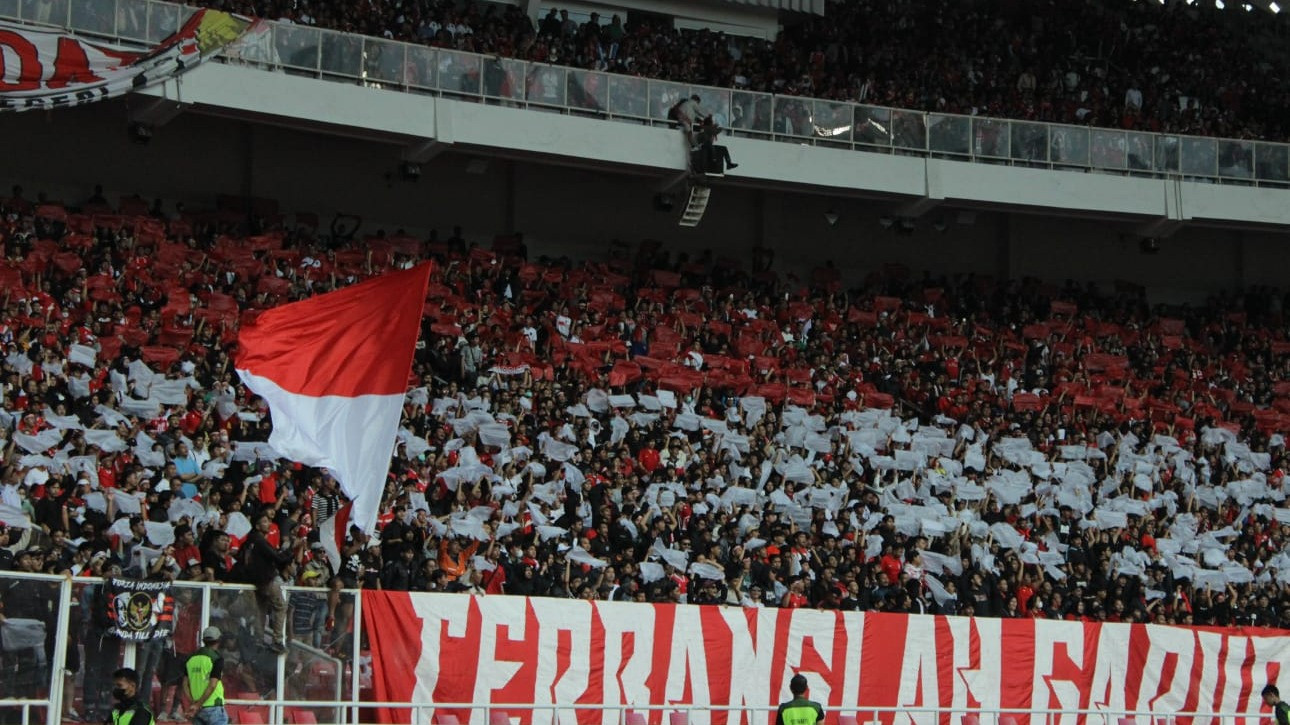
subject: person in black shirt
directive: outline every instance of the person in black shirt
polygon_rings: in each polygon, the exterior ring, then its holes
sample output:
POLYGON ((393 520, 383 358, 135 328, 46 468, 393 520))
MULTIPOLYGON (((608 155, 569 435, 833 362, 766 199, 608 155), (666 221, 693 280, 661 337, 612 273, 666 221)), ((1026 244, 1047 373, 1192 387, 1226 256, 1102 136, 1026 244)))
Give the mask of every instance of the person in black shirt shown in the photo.
POLYGON ((230 582, 234 581, 232 574, 232 560, 229 555, 230 545, 230 538, 227 533, 219 531, 212 537, 210 546, 203 551, 202 558, 202 568, 206 580, 214 582, 230 582))
POLYGON ((1272 684, 1267 684, 1262 691, 1262 698, 1265 704, 1272 708, 1275 719, 1276 725, 1290 725, 1290 705, 1280 700, 1278 688, 1272 684))

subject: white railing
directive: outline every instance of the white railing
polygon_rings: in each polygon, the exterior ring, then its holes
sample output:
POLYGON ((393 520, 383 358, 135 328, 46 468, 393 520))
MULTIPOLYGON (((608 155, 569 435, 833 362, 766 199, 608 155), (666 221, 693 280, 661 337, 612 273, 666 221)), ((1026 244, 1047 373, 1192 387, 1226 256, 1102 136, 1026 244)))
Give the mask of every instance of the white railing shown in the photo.
MULTIPOLYGON (((916 111, 846 102, 692 85, 449 50, 275 21, 222 59, 283 72, 404 92, 436 95, 652 125, 668 123, 667 110, 681 97, 697 93, 720 123, 736 135, 876 152, 956 159, 975 162, 1208 181, 1212 183, 1290 187, 1290 145, 1244 139, 1225 139, 916 111)), ((195 9, 158 0, 0 0, 0 18, 65 27, 79 33, 136 45, 151 45, 172 34, 195 9)))
MULTIPOLYGON (((1202 722, 1218 725, 1256 725, 1263 716, 1236 712, 1193 712, 1161 713, 1145 711, 1104 709, 1048 709, 921 707, 826 707, 826 715, 838 715, 840 725, 898 725, 937 722, 953 725, 976 723, 980 725, 1036 725, 1037 720, 1045 725, 1059 725, 1064 722, 1098 725, 1177 725, 1202 722)), ((503 703, 432 703, 319 701, 311 704, 321 707, 408 712, 413 724, 436 725, 451 721, 438 719, 444 715, 454 718, 463 711, 481 715, 482 725, 492 725, 494 716, 512 718, 551 712, 550 721, 572 723, 576 720, 561 721, 560 714, 614 713, 613 723, 629 725, 628 714, 644 714, 648 723, 655 715, 666 716, 671 725, 688 725, 694 713, 727 713, 728 725, 774 725, 775 706, 688 705, 642 705, 612 704, 608 705, 503 703), (672 715, 685 715, 685 720, 672 720, 672 715)), ((298 707, 303 703, 291 701, 251 701, 242 703, 264 706, 298 707)))
MULTIPOLYGON (((295 710, 310 710, 318 722, 352 723, 373 722, 373 711, 405 713, 415 723, 432 724, 441 715, 464 715, 474 725, 490 725, 496 712, 510 717, 529 715, 534 723, 557 722, 573 724, 573 716, 600 712, 602 722, 630 725, 628 713, 645 713, 650 724, 686 725, 696 713, 728 713, 728 725, 773 725, 773 707, 730 705, 666 704, 411 703, 364 700, 363 657, 362 597, 356 590, 342 590, 335 611, 338 631, 320 648, 310 641, 320 630, 288 622, 290 641, 285 657, 268 653, 258 642, 264 620, 252 586, 175 582, 176 637, 186 630, 193 637, 211 624, 220 627, 229 642, 225 673, 226 703, 235 715, 248 709, 257 709, 266 723, 285 723, 295 710)), ((22 615, 19 599, 11 599, 19 589, 57 635, 46 640, 46 647, 0 651, 0 719, 20 710, 22 723, 58 723, 67 709, 106 704, 86 689, 88 673, 107 678, 118 665, 146 669, 155 654, 131 643, 119 648, 107 662, 90 660, 92 644, 80 636, 89 632, 92 612, 73 609, 93 604, 92 588, 103 584, 100 580, 7 572, 0 573, 0 594, 10 618, 22 615), (78 673, 64 677, 64 664, 72 645, 85 648, 78 673)), ((1261 715, 1248 712, 1162 712, 1107 709, 1025 709, 930 707, 850 706, 827 709, 839 716, 838 725, 932 725, 1009 725, 1129 725, 1188 725, 1199 722, 1216 725, 1257 725, 1261 715)), ((168 688, 155 686, 150 675, 141 692, 169 710, 168 688)), ((328 597, 328 589, 287 587, 287 596, 328 597)), ((177 653, 187 654, 181 641, 177 653)))

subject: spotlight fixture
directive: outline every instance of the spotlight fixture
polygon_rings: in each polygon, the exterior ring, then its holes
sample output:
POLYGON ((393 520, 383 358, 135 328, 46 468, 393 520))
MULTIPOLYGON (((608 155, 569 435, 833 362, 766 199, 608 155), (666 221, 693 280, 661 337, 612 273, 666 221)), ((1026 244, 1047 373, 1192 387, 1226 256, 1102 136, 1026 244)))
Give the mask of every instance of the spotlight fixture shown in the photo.
POLYGON ((402 176, 405 181, 417 181, 421 175, 421 168, 420 164, 412 162, 403 162, 400 167, 400 171, 402 176))
POLYGON ((888 230, 892 229, 896 222, 895 218, 888 215, 884 215, 879 219, 879 223, 882 228, 888 230))
POLYGON ((835 226, 839 219, 839 214, 831 208, 824 213, 824 218, 829 226, 835 226))

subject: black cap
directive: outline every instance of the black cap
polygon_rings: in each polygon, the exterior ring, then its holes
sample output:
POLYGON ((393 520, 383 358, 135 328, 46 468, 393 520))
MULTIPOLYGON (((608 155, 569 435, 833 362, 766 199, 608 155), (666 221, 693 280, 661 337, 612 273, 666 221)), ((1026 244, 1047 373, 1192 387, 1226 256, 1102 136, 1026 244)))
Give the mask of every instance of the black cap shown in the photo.
POLYGON ((808 688, 808 682, 804 675, 796 674, 790 679, 790 690, 793 695, 800 696, 807 692, 808 688))

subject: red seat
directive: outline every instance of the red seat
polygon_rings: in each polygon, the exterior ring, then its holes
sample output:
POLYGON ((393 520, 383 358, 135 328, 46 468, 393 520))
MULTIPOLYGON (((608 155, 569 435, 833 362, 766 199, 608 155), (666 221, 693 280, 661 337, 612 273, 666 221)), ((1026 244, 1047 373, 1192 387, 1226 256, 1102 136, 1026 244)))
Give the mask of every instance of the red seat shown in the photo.
POLYGON ((505 711, 492 710, 490 716, 490 725, 511 725, 510 715, 505 711))
POLYGON ((669 714, 669 721, 670 725, 688 725, 688 713, 679 711, 677 712, 673 712, 669 714))
POLYGON ((313 712, 307 709, 291 707, 285 710, 285 716, 286 722, 295 725, 316 725, 317 720, 313 712))
POLYGON ((962 725, 980 725, 980 719, 978 715, 972 714, 965 714, 962 719, 962 725))
POLYGON ((459 725, 459 720, 455 714, 447 713, 442 713, 435 716, 435 721, 436 725, 459 725))

